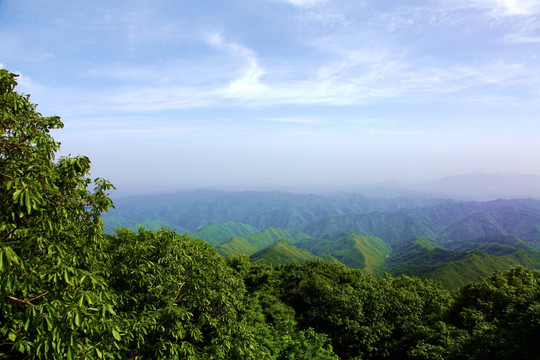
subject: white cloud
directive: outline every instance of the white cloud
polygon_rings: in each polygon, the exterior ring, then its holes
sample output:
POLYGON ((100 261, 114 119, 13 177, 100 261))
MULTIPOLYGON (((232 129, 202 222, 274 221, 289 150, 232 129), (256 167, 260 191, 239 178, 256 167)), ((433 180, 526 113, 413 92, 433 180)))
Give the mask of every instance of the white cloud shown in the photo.
POLYGON ((34 97, 38 94, 44 90, 44 87, 34 81, 28 76, 26 76, 21 73, 17 71, 12 72, 19 75, 16 79, 18 86, 17 91, 20 92, 27 94, 31 94, 34 97))
POLYGON ((536 0, 451 0, 446 4, 450 4, 454 7, 461 8, 479 8, 493 13, 494 14, 510 16, 517 15, 533 15, 540 14, 540 3, 536 0))
POLYGON ((155 111, 172 109, 193 108, 215 105, 216 91, 201 88, 181 87, 148 87, 146 88, 122 92, 114 91, 114 94, 103 96, 98 96, 97 101, 105 107, 127 112, 155 111))
POLYGON ((508 14, 517 15, 527 15, 536 14, 540 13, 540 3, 536 0, 494 0, 497 4, 505 9, 508 14))
MULTIPOLYGON (((389 55, 363 56, 352 53, 344 61, 331 65, 325 66, 314 72, 314 76, 299 79, 273 78, 271 73, 265 76, 266 82, 260 77, 265 73, 258 65, 256 58, 251 56, 246 59, 239 76, 223 84, 204 87, 188 86, 160 86, 141 88, 104 97, 100 102, 108 108, 129 112, 223 106, 240 106, 255 107, 276 106, 285 104, 300 105, 318 104, 336 106, 365 104, 375 99, 393 98, 413 100, 425 99, 443 94, 452 94, 454 99, 466 101, 471 95, 469 91, 485 92, 484 99, 489 99, 490 95, 500 98, 499 89, 516 86, 531 87, 534 83, 530 76, 530 70, 519 64, 496 61, 475 66, 464 64, 456 64, 449 66, 442 64, 438 66, 409 63, 404 59, 393 58, 389 55)), ((300 122, 309 120, 299 118, 286 120, 290 122, 300 122)), ((272 121, 281 121, 278 117, 272 121)))
POLYGON ((259 65, 257 60, 255 56, 250 56, 246 58, 247 64, 245 68, 241 77, 230 82, 227 92, 228 95, 233 97, 239 94, 248 94, 263 91, 268 88, 260 82, 259 79, 265 72, 259 65))
POLYGON ((235 42, 230 41, 226 41, 220 33, 213 33, 206 36, 208 43, 214 46, 225 48, 240 59, 243 63, 240 77, 230 81, 228 87, 224 92, 225 97, 235 97, 238 95, 255 93, 256 92, 264 91, 266 88, 259 80, 261 76, 265 74, 265 71, 259 64, 258 58, 252 50, 235 42))

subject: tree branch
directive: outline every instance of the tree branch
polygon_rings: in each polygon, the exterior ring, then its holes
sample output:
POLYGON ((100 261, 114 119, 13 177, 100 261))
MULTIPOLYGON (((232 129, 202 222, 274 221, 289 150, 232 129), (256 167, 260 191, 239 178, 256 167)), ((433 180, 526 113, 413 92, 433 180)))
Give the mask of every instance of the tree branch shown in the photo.
POLYGON ((48 292, 44 292, 46 293, 43 293, 30 299, 25 300, 16 298, 11 296, 5 295, 5 299, 6 298, 13 301, 30 306, 36 306, 32 302, 48 294, 48 292))

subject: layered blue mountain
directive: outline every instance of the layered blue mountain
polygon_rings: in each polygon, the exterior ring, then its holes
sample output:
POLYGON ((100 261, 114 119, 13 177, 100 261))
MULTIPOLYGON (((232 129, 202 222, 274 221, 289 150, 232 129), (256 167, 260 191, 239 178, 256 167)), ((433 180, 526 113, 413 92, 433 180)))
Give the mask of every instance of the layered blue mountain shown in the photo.
POLYGON ((200 190, 191 192, 146 196, 138 196, 114 200, 115 208, 102 216, 108 233, 119 227, 129 227, 151 221, 161 221, 174 230, 186 230, 191 233, 198 231, 199 227, 212 223, 219 224, 231 221, 254 226, 260 230, 270 227, 289 228, 300 230, 315 222, 331 216, 338 216, 348 214, 365 214, 376 211, 384 212, 430 206, 450 201, 446 200, 419 198, 403 198, 393 199, 371 198, 359 194, 343 193, 327 195, 303 194, 295 194, 272 191, 268 192, 257 192, 253 191, 237 192, 200 190))
POLYGON ((500 200, 485 202, 450 202, 431 207, 399 210, 392 212, 375 212, 367 214, 350 214, 338 216, 332 216, 313 223, 302 230, 313 237, 321 237, 342 232, 370 235, 382 238, 388 245, 395 245, 412 238, 419 236, 427 236, 436 240, 442 244, 452 241, 470 240, 486 236, 514 235, 519 237, 523 240, 531 243, 540 238, 540 201, 531 199, 514 199, 510 200, 500 200))

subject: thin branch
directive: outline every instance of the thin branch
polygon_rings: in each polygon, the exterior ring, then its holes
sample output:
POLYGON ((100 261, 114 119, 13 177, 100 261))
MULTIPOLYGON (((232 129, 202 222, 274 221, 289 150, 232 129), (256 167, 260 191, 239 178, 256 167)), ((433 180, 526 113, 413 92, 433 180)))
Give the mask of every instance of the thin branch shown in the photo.
POLYGON ((5 295, 5 299, 6 298, 13 301, 30 306, 36 306, 32 302, 42 297, 47 295, 47 292, 43 293, 30 299, 25 300, 16 298, 11 296, 5 295))
POLYGON ((173 303, 175 304, 180 302, 183 298, 183 297, 179 299, 180 294, 183 286, 184 286, 189 279, 185 281, 186 282, 182 283, 179 288, 177 292, 175 297, 172 302, 173 303))

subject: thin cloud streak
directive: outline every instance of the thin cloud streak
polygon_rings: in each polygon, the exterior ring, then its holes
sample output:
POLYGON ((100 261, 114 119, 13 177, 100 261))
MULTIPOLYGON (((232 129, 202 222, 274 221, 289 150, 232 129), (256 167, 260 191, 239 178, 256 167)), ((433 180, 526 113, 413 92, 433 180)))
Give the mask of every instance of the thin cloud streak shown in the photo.
POLYGON ((152 111, 171 109, 197 108, 211 106, 219 107, 228 106, 264 107, 288 104, 292 105, 323 104, 333 106, 355 105, 368 103, 373 100, 394 98, 403 101, 412 101, 416 98, 428 98, 438 94, 451 94, 454 99, 465 101, 469 98, 468 90, 481 86, 491 87, 495 90, 512 86, 520 86, 533 92, 536 82, 531 83, 530 70, 519 64, 508 64, 501 62, 488 63, 473 67, 461 63, 450 67, 414 67, 398 61, 370 69, 359 76, 353 71, 349 71, 350 65, 338 65, 331 68, 325 67, 316 71, 317 75, 311 79, 264 83, 259 77, 266 72, 253 61, 244 68, 243 73, 239 78, 230 80, 229 84, 218 88, 206 88, 167 86, 151 87, 123 92, 119 91, 116 95, 108 95, 100 101, 105 107, 123 112, 152 111))

